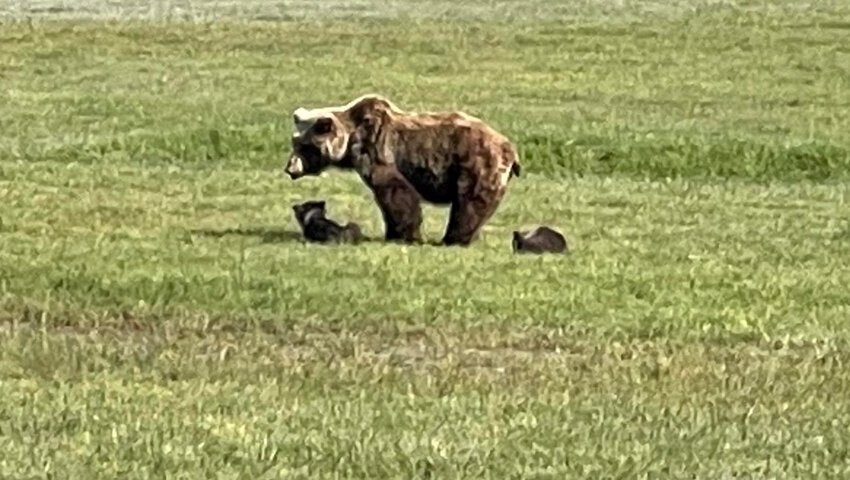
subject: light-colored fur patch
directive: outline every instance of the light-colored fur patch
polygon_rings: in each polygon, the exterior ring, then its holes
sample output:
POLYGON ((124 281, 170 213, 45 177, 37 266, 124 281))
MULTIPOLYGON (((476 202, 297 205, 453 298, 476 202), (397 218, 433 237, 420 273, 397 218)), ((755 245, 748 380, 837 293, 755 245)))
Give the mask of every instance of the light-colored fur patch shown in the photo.
POLYGON ((293 113, 293 118, 295 125, 296 131, 295 135, 297 136, 302 134, 314 124, 318 118, 328 117, 332 115, 331 113, 320 111, 324 109, 309 110, 304 108, 298 108, 293 113))
POLYGON ((345 132, 333 138, 329 138, 324 141, 325 150, 328 154, 328 156, 335 160, 341 160, 345 153, 348 144, 349 134, 345 132))
POLYGON ((321 212, 318 208, 314 208, 309 211, 305 216, 303 220, 303 224, 305 225, 309 224, 310 221, 313 216, 317 215, 321 212))
POLYGON ((537 235, 541 227, 537 227, 532 230, 526 233, 523 237, 526 241, 532 238, 536 235, 537 235))
POLYGON ((287 166, 285 170, 288 173, 298 174, 302 173, 304 169, 303 162, 301 158, 297 156, 292 156, 289 161, 287 166))
POLYGON ((351 101, 344 105, 310 109, 299 107, 293 112, 293 116, 298 132, 302 133, 311 127, 318 118, 328 117, 338 113, 341 113, 351 109, 358 103, 368 98, 374 98, 385 102, 393 113, 401 114, 406 113, 399 108, 388 99, 378 94, 365 94, 351 101))
POLYGON ((508 183, 509 180, 511 176, 511 169, 509 165, 508 167, 501 170, 500 169, 499 177, 500 183, 502 187, 505 187, 508 183))

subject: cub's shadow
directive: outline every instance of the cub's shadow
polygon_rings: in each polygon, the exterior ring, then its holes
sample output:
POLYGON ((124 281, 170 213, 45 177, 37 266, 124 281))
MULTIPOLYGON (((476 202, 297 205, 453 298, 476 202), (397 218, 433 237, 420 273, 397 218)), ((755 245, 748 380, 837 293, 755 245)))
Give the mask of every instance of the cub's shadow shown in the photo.
POLYGON ((303 235, 299 231, 289 230, 284 228, 266 227, 241 227, 239 228, 209 229, 194 229, 189 231, 193 235, 198 235, 216 238, 221 238, 227 236, 235 236, 256 237, 260 238, 262 243, 271 243, 300 242, 304 241, 303 235))
MULTIPOLYGON (((322 243, 308 242, 300 231, 273 227, 245 227, 243 228, 205 229, 198 229, 190 230, 191 235, 198 235, 216 238, 220 238, 232 235, 236 236, 255 237, 259 237, 262 243, 313 243, 320 245, 322 243)), ((361 240, 361 243, 370 243, 383 242, 383 239, 379 239, 367 236, 361 240)))

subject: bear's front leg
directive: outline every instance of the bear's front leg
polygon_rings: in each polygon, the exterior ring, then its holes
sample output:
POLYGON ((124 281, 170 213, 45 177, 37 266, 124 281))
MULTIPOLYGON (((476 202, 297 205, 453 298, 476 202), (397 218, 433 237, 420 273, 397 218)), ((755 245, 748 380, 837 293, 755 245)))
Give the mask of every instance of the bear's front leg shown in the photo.
POLYGON ((390 241, 400 240, 409 243, 422 243, 421 231, 422 217, 421 199, 419 195, 400 173, 394 165, 374 165, 371 169, 368 182, 384 219, 385 227, 385 240, 390 241))

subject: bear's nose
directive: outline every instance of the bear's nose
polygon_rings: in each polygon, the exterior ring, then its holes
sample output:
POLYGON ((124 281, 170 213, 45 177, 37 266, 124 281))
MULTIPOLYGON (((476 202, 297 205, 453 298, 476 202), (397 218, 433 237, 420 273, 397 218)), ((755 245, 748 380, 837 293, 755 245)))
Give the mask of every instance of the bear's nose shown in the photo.
POLYGON ((294 179, 303 174, 304 169, 303 162, 301 158, 297 156, 292 156, 284 170, 285 173, 289 175, 290 178, 294 179))

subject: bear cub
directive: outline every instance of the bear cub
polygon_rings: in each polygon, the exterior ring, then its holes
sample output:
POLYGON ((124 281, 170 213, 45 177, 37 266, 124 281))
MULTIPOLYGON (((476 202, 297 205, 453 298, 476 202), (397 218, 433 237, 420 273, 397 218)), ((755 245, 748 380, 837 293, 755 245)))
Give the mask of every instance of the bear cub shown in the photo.
POLYGON ((306 239, 310 241, 322 243, 332 242, 337 243, 349 242, 356 243, 364 239, 361 229, 356 223, 350 222, 343 226, 326 217, 326 211, 325 200, 319 201, 309 201, 292 206, 297 221, 306 239))
POLYGON ((533 253, 537 254, 546 253, 563 253, 568 252, 568 245, 564 236, 556 230, 546 226, 541 226, 529 231, 513 231, 512 248, 515 253, 533 253))

